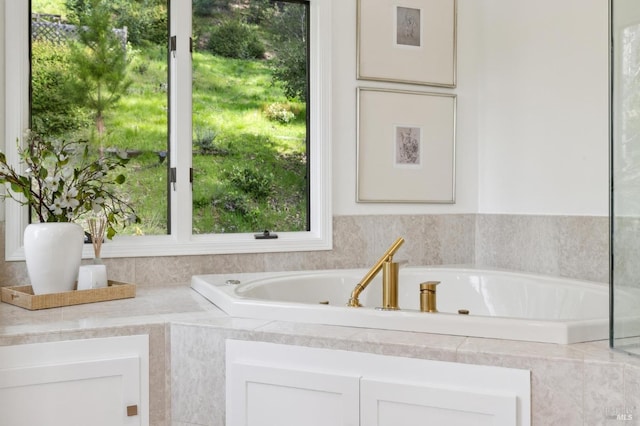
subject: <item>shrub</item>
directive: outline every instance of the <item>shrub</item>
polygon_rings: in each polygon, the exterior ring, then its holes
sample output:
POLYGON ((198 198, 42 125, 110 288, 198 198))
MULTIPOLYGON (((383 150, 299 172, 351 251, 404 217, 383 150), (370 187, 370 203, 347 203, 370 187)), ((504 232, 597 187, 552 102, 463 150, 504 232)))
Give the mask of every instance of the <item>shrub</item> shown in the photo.
POLYGON ((270 120, 279 122, 285 124, 289 123, 295 119, 295 114, 291 110, 289 105, 280 103, 273 103, 266 106, 264 110, 266 117, 270 120))
POLYGON ((206 154, 227 155, 229 150, 222 148, 217 145, 215 140, 218 134, 215 130, 207 129, 202 131, 198 130, 196 131, 196 135, 193 141, 194 146, 197 148, 200 154, 206 154))
POLYGON ((287 98, 292 99, 297 98, 305 102, 307 98, 307 24, 306 7, 302 4, 292 2, 283 4, 269 21, 269 34, 272 39, 275 53, 272 61, 273 77, 274 82, 281 84, 287 98))
POLYGON ((31 112, 33 121, 31 126, 36 133, 58 136, 76 130, 90 122, 87 115, 82 113, 81 109, 69 94, 73 74, 70 65, 70 51, 67 46, 44 41, 35 41, 32 45, 32 103, 31 112))
POLYGON ((149 63, 143 60, 138 60, 140 61, 136 61, 132 67, 135 72, 141 75, 145 75, 147 72, 149 68, 149 63))
MULTIPOLYGON (((156 44, 166 43, 168 19, 166 0, 140 0, 136 1, 126 0, 103 0, 104 5, 109 7, 115 28, 127 27, 128 41, 137 47, 146 41, 156 44)), ((69 12, 71 22, 76 24, 80 21, 82 16, 87 15, 91 12, 95 5, 88 0, 66 0, 65 4, 69 12)))
POLYGON ((273 80, 281 84, 286 97, 289 99, 299 99, 306 102, 307 96, 307 65, 306 50, 305 45, 297 41, 291 42, 283 42, 272 61, 273 80))
POLYGON ((193 0, 192 7, 193 12, 194 16, 203 17, 210 17, 222 11, 230 10, 230 3, 226 0, 193 0))
POLYGON ((224 21, 212 29, 208 44, 208 49, 216 55, 230 58, 245 59, 258 59, 264 57, 265 51, 265 47, 258 35, 257 29, 244 23, 240 19, 233 18, 224 21))
POLYGON ((272 173, 260 173, 254 169, 246 168, 242 168, 234 166, 230 172, 228 172, 228 178, 233 185, 240 190, 258 199, 263 198, 270 194, 274 177, 272 173))

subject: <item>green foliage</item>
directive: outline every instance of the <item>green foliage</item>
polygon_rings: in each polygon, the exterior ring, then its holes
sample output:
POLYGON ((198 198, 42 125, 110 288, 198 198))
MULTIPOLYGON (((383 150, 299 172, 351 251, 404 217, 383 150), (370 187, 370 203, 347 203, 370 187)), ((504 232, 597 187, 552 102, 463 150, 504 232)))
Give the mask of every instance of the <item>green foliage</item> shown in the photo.
MULTIPOLYGON (((136 47, 147 43, 166 44, 168 30, 167 5, 167 0, 105 0, 104 7, 108 8, 115 28, 122 28, 127 27, 128 35, 128 41, 136 47)), ((83 17, 92 14, 96 6, 92 0, 66 0, 66 6, 70 13, 69 21, 79 24, 83 21, 83 17)))
POLYGON ((294 120, 296 115, 291 111, 289 104, 277 103, 271 103, 265 107, 264 112, 267 118, 270 120, 286 124, 294 120))
POLYGON ((265 47, 263 43, 260 39, 256 28, 247 24, 236 18, 228 18, 218 25, 211 28, 208 50, 217 55, 229 58, 248 59, 255 59, 262 58, 265 53, 265 47))
MULTIPOLYGON (((271 71, 266 61, 229 59, 200 52, 193 52, 193 104, 194 135, 193 231, 197 233, 222 232, 258 232, 266 228, 283 231, 306 230, 306 206, 305 105, 297 102, 288 102, 279 87, 271 85, 271 71), (251 169, 258 175, 272 175, 272 191, 265 197, 256 197, 240 188, 230 181, 228 172, 234 168, 251 169), (297 118, 287 125, 268 120, 263 112, 264 106, 272 103, 287 105, 297 118)), ((131 73, 133 84, 114 110, 106 115, 108 131, 104 145, 121 149, 142 149, 143 154, 129 161, 124 188, 130 195, 137 213, 145 220, 139 231, 146 234, 166 234, 167 206, 167 162, 160 163, 157 152, 167 149, 166 90, 160 86, 166 85, 166 56, 158 47, 141 48, 132 64, 143 62, 149 64, 145 74, 131 73)))
POLYGON ((78 16, 79 24, 85 29, 79 32, 79 43, 71 43, 71 56, 72 70, 75 77, 71 93, 75 101, 92 111, 98 134, 101 135, 105 133, 104 115, 107 110, 115 105, 126 91, 131 82, 127 74, 128 60, 121 41, 114 33, 110 10, 107 3, 102 0, 88 0, 89 13, 78 16))
POLYGON ((216 138, 218 134, 215 130, 207 129, 203 131, 202 130, 196 131, 196 135, 193 141, 193 145, 200 154, 228 155, 228 150, 219 146, 216 143, 216 138))
POLYGON ((229 191, 221 192, 214 197, 212 202, 213 206, 221 209, 229 213, 238 214, 243 217, 249 215, 253 209, 252 204, 252 200, 245 194, 231 190, 229 191))
POLYGON ((140 46, 147 43, 154 44, 166 44, 168 37, 168 28, 167 7, 166 0, 146 0, 142 1, 120 0, 111 2, 115 14, 114 25, 118 28, 122 28, 127 27, 128 33, 128 41, 135 46, 140 46))
MULTIPOLYGON (((298 231, 306 229, 306 150, 305 104, 287 100, 281 84, 272 84, 273 67, 265 60, 229 59, 196 49, 193 54, 193 113, 194 139, 193 232, 258 232, 262 230, 298 231), (287 124, 267 119, 265 105, 280 104, 294 113, 296 118, 287 124)), ((120 97, 116 108, 107 108, 104 112, 105 127, 109 130, 103 135, 104 145, 115 150, 125 149, 142 151, 141 155, 130 159, 123 175, 127 177, 121 188, 128 195, 137 213, 145 222, 138 227, 129 227, 125 232, 160 234, 167 232, 167 161, 160 155, 167 152, 167 58, 165 41, 152 45, 144 42, 135 47, 135 56, 128 55, 130 61, 128 77, 133 82, 120 97)), ((211 0, 212 17, 199 22, 208 32, 213 22, 218 23, 222 13, 246 20, 268 22, 271 18, 251 18, 247 8, 240 8, 241 18, 226 7, 226 2, 211 0)), ((261 40, 269 40, 263 30, 253 29, 261 40)), ((92 131, 86 128, 84 136, 90 139, 92 131)), ((266 10, 268 16, 283 8, 266 10)), ((115 0, 109 5, 118 5, 122 0, 115 0)), ((113 20, 119 19, 111 7, 113 20)), ((209 37, 201 36, 202 43, 206 43, 209 37)))
POLYGON ((275 52, 275 56, 272 60, 273 81, 281 84, 286 96, 290 99, 298 98, 304 101, 307 97, 308 76, 307 67, 306 46, 308 37, 307 8, 306 4, 278 2, 279 6, 269 21, 269 32, 275 52))
POLYGON ((218 13, 229 10, 229 7, 231 3, 227 0, 193 0, 192 6, 193 14, 198 17, 209 17, 213 16, 218 13))
POLYGON ((33 130, 41 134, 60 135, 78 130, 82 126, 87 124, 88 118, 81 110, 69 93, 71 89, 72 75, 69 59, 70 53, 66 46, 43 41, 33 41, 32 46, 32 94, 31 113, 33 130))
POLYGON ((252 168, 244 167, 234 166, 228 173, 228 179, 235 187, 244 192, 257 199, 263 198, 267 196, 271 193, 273 184, 273 174, 267 172, 256 170, 255 166, 252 168))
POLYGON ((287 98, 292 99, 299 99, 303 101, 307 99, 308 82, 307 71, 307 61, 304 47, 299 42, 292 41, 281 44, 276 57, 272 60, 273 74, 274 81, 280 83, 287 98))
POLYGON ((229 233, 248 232, 259 229, 261 220, 260 209, 257 203, 245 194, 222 186, 214 195, 211 204, 214 215, 213 221, 206 224, 207 229, 197 229, 202 232, 229 233))
POLYGON ((271 0, 250 0, 247 6, 244 10, 244 16, 247 22, 255 24, 261 24, 268 20, 272 17, 274 9, 274 2, 271 0))

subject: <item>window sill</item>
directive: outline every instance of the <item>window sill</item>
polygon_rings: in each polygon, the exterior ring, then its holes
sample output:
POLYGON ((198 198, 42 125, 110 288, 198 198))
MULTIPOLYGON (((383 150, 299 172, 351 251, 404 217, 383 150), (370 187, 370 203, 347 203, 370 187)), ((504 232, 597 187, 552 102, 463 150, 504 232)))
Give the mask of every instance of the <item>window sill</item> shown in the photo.
MULTIPOLYGON (((293 232, 291 233, 278 233, 278 239, 255 239, 252 234, 197 235, 186 241, 179 241, 175 238, 170 236, 117 236, 111 241, 107 241, 102 245, 101 258, 148 257, 204 255, 227 254, 240 254, 278 252, 318 251, 332 249, 331 237, 316 235, 306 232, 293 232)), ((6 261, 24 261, 24 251, 21 247, 11 253, 6 254, 6 261)), ((83 259, 89 259, 94 257, 92 244, 85 244, 83 252, 83 259)))

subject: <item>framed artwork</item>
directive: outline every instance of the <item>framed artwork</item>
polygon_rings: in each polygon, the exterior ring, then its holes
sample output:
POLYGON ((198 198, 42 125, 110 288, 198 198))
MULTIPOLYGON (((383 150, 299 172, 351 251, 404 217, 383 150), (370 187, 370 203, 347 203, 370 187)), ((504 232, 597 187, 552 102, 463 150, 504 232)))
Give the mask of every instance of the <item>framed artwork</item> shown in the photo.
POLYGON ((451 94, 418 92, 371 88, 358 88, 357 165, 357 202, 455 203, 455 152, 456 96, 451 94))
POLYGON ((358 0, 357 45, 357 79, 408 83, 452 88, 456 86, 456 0, 358 0))

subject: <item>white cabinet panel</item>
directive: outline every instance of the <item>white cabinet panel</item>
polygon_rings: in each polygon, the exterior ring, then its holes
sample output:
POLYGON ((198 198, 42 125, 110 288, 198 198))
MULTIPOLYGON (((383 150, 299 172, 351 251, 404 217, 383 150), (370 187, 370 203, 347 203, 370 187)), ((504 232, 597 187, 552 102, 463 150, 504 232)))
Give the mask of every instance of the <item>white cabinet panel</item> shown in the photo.
POLYGON ((361 383, 361 424, 383 426, 422 426, 427 422, 431 424, 445 424, 449 426, 510 426, 517 425, 517 398, 515 394, 501 395, 489 392, 470 392, 459 389, 450 389, 429 385, 415 385, 362 378, 361 383))
POLYGON ((266 366, 248 364, 241 361, 229 363, 227 367, 227 425, 268 426, 276 425, 281 426, 358 426, 358 413, 352 409, 358 404, 359 392, 359 377, 327 373, 316 373, 302 370, 277 368, 266 366))
POLYGON ((44 424, 51 426, 116 426, 148 426, 148 336, 128 336, 99 339, 91 339, 0 347, 0 409, 3 426, 30 426, 44 424))
POLYGON ((123 359, 29 367, 6 370, 0 370, 0 410, 3 414, 3 422, 11 426, 25 425, 50 424, 55 419, 64 419, 64 424, 82 426, 90 424, 94 426, 133 425, 140 425, 139 416, 126 417, 126 409, 127 405, 136 405, 139 398, 140 389, 139 374, 139 361, 137 357, 123 359))

